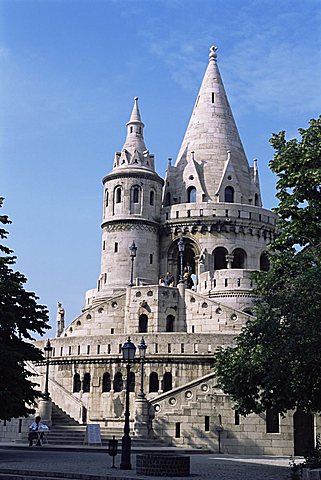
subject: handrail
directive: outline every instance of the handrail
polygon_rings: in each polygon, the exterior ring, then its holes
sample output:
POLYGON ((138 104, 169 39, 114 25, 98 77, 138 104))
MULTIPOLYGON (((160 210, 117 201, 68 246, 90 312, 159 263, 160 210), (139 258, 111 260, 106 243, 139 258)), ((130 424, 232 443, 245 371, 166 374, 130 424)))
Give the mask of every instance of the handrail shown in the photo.
MULTIPOLYGON (((55 380, 49 377, 49 385, 53 388, 49 388, 51 400, 60 408, 72 418, 81 424, 83 423, 83 408, 86 408, 86 405, 79 399, 74 396, 64 387, 55 380)), ((32 372, 36 375, 43 376, 43 373, 40 372, 32 362, 26 362, 27 365, 32 372)))

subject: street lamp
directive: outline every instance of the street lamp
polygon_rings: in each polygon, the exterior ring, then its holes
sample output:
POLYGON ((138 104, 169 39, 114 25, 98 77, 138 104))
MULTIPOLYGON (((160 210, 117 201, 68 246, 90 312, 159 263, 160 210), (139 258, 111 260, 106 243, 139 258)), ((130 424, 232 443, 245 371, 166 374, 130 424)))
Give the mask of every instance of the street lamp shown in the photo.
POLYGON ((179 283, 184 283, 183 276, 183 259, 185 247, 185 245, 182 237, 181 237, 178 242, 178 249, 180 257, 180 272, 179 283))
POLYGON ((49 369, 50 359, 52 355, 53 347, 52 347, 49 339, 48 339, 44 348, 45 355, 46 361, 46 368, 45 387, 43 397, 45 400, 49 400, 50 394, 48 389, 49 373, 49 369))
MULTIPOLYGON (((124 434, 122 438, 122 445, 121 460, 120 469, 129 470, 131 469, 131 444, 129 419, 130 415, 129 404, 130 375, 130 363, 134 360, 135 356, 136 347, 131 341, 129 336, 127 340, 122 347, 123 361, 127 363, 126 366, 127 373, 126 384, 126 398, 125 413, 124 430, 124 434)), ((134 242, 133 243, 136 250, 134 242)))
POLYGON ((145 397, 144 390, 144 385, 143 381, 144 375, 144 367, 145 355, 147 347, 147 346, 143 337, 142 338, 140 343, 138 346, 140 357, 140 370, 141 380, 140 387, 140 391, 138 395, 139 398, 143 398, 145 397))
POLYGON ((133 242, 129 248, 131 260, 131 274, 129 286, 133 286, 134 285, 133 280, 134 262, 135 256, 136 258, 137 248, 134 241, 133 242))

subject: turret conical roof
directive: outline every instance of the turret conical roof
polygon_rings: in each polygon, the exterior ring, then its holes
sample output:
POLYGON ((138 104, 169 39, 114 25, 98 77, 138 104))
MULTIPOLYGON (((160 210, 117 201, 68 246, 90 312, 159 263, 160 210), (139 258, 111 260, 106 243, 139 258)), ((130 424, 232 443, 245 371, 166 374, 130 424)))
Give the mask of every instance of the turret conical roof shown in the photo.
POLYGON ((207 201, 214 201, 223 175, 228 153, 236 176, 235 180, 241 192, 242 202, 247 203, 251 193, 251 175, 248 163, 232 113, 217 64, 217 48, 211 46, 208 66, 205 73, 185 135, 175 165, 180 170, 193 160, 203 167, 203 183, 205 187, 207 201))
POLYGON ((154 171, 154 157, 147 149, 145 144, 143 132, 144 128, 144 123, 142 122, 138 104, 138 97, 135 97, 133 109, 129 120, 126 125, 127 129, 127 135, 122 149, 120 152, 116 152, 114 162, 113 168, 133 168, 142 167, 154 171))

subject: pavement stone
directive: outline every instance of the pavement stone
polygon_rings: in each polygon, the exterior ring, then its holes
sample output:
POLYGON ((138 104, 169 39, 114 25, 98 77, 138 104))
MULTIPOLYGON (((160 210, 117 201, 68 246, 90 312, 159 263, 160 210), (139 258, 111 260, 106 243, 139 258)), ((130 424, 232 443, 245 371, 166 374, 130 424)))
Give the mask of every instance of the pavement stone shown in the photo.
MULTIPOLYGON (((181 480, 183 477, 149 477, 135 475, 135 455, 132 455, 132 470, 128 471, 112 469, 112 458, 107 454, 85 450, 76 452, 66 451, 54 451, 42 448, 23 449, 1 448, 0 453, 0 472, 12 470, 28 471, 57 472, 64 474, 63 478, 68 478, 68 474, 79 474, 76 478, 80 480, 85 480, 86 476, 96 476, 97 480, 125 479, 130 480, 146 479, 163 480, 167 478, 174 480, 181 480)), ((191 477, 185 477, 194 480, 286 480, 290 479, 289 457, 254 456, 207 454, 201 455, 191 455, 191 477)), ((121 455, 117 455, 115 464, 119 466, 121 455)))

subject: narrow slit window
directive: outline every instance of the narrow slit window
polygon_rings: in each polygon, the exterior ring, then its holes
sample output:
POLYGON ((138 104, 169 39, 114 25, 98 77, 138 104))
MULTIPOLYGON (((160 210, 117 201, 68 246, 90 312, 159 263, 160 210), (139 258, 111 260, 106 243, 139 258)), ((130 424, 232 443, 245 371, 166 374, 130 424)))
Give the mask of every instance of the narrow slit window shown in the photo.
POLYGON ((139 203, 139 188, 137 187, 136 186, 133 190, 133 203, 139 203))
POLYGON ((212 104, 216 103, 215 102, 215 94, 213 91, 211 95, 212 104))
POLYGON ((210 429, 210 418, 209 416, 205 416, 204 423, 205 430, 207 433, 210 429))
POLYGON ((234 420, 236 421, 234 421, 235 425, 240 425, 240 417, 238 409, 237 411, 236 409, 234 414, 235 418, 234 420))
POLYGON ((116 203, 121 203, 121 188, 119 188, 121 187, 117 188, 116 193, 116 203))
POLYGON ((114 252, 117 253, 118 253, 118 242, 115 242, 114 247, 114 252))

